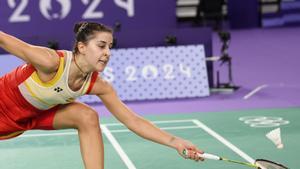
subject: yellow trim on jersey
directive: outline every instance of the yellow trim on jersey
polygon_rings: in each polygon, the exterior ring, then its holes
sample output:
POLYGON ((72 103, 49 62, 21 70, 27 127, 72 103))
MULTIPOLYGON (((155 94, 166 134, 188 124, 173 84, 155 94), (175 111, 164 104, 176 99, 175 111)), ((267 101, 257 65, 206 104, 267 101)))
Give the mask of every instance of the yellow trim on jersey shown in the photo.
POLYGON ((0 135, 0 139, 7 139, 18 136, 19 135, 25 132, 23 131, 16 131, 18 132, 14 132, 7 135, 0 135))
POLYGON ((91 73, 90 79, 87 81, 88 82, 83 84, 84 86, 83 91, 82 89, 82 94, 86 94, 87 91, 89 87, 91 82, 92 75, 91 73))
POLYGON ((32 97, 36 99, 42 103, 48 106, 52 106, 41 99, 34 93, 33 92, 30 87, 25 80, 25 82, 24 82, 26 89, 27 87, 28 92, 30 93, 32 97))
POLYGON ((50 87, 54 85, 61 77, 63 73, 64 69, 64 57, 60 57, 60 61, 58 70, 56 74, 53 79, 49 80, 51 81, 45 82, 41 81, 36 72, 36 70, 31 76, 31 77, 35 82, 44 87, 50 87))
POLYGON ((69 98, 65 101, 70 103, 76 100, 76 98, 69 98))

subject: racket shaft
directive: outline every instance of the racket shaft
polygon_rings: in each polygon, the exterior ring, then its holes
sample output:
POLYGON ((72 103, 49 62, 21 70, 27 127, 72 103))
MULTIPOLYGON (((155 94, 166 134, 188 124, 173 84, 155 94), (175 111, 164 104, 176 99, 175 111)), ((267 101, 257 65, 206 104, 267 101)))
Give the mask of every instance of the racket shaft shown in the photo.
MULTIPOLYGON (((243 165, 248 166, 254 168, 260 168, 257 165, 245 162, 237 161, 224 158, 221 157, 213 154, 205 153, 202 154, 198 153, 197 155, 202 158, 207 159, 213 160, 217 160, 229 162, 243 165)), ((188 154, 188 150, 184 150, 183 154, 187 155, 188 154)))
POLYGON ((254 164, 249 163, 245 162, 237 161, 223 158, 220 159, 223 161, 225 161, 238 164, 244 165, 255 168, 257 168, 259 167, 254 164))

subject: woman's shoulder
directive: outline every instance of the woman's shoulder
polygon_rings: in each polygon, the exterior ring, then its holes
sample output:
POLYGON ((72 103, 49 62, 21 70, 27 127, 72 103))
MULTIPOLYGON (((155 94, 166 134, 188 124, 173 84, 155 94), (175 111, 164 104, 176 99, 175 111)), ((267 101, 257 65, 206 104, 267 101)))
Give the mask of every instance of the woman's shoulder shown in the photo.
POLYGON ((98 71, 97 73, 93 73, 94 76, 96 76, 95 79, 94 84, 90 92, 90 94, 99 95, 100 95, 111 92, 112 90, 113 92, 113 88, 111 83, 99 75, 98 71))
POLYGON ((60 57, 65 57, 65 56, 73 54, 72 53, 72 51, 66 50, 62 50, 64 49, 60 50, 54 50, 55 53, 60 57))

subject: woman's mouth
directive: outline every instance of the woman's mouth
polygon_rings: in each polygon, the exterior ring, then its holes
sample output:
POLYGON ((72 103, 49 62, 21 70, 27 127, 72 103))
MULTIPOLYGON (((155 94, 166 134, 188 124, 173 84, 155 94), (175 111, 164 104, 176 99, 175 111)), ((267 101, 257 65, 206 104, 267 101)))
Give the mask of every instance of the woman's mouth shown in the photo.
POLYGON ((100 62, 105 65, 106 65, 108 61, 106 60, 99 60, 99 62, 100 62))

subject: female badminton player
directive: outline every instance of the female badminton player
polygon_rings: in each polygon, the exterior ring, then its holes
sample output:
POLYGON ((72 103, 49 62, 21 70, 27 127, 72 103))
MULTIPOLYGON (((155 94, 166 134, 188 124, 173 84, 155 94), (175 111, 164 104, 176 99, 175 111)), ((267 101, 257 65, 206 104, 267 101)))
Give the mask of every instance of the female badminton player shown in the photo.
POLYGON ((109 61, 110 57, 110 51, 113 41, 113 31, 108 27, 102 24, 87 22, 77 23, 74 28, 76 42, 75 42, 73 51, 69 51, 63 50, 57 51, 44 47, 31 45, 4 32, 0 31, 0 47, 26 62, 26 64, 18 67, 11 72, 0 78, 0 139, 6 139, 15 137, 27 130, 35 129, 54 130, 72 128, 78 130, 82 158, 86 169, 103 169, 104 165, 103 141, 99 124, 98 113, 90 107, 74 100, 78 97, 87 94, 95 95, 99 97, 111 113, 121 122, 138 135, 146 139, 174 148, 182 156, 197 161, 202 159, 196 153, 204 153, 194 145, 188 141, 161 130, 148 121, 137 115, 124 104, 118 97, 116 92, 110 84, 101 78, 98 72, 102 72, 109 61), (182 154, 184 149, 188 149, 191 153, 187 155, 182 154))

